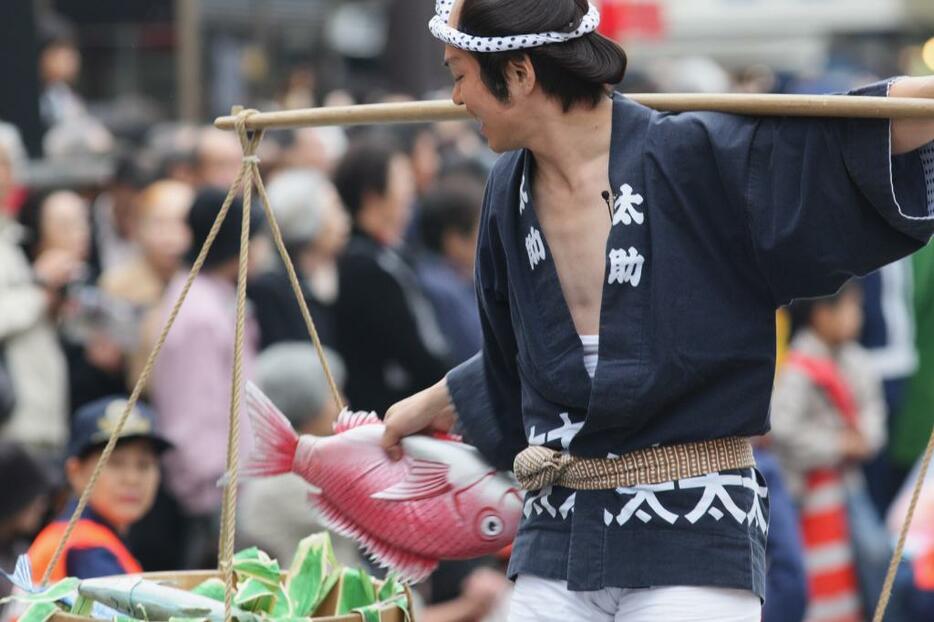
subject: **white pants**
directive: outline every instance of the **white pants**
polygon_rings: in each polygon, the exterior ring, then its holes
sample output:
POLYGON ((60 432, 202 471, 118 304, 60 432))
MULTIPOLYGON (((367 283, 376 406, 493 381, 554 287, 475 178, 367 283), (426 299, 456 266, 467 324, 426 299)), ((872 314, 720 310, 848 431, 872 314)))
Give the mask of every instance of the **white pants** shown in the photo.
POLYGON ((579 621, 628 622, 761 622, 761 606, 759 597, 747 590, 704 587, 665 587, 632 589, 610 588, 594 591, 577 592, 568 590, 566 581, 549 580, 527 575, 520 575, 516 582, 510 606, 509 622, 539 622, 549 620, 565 622, 579 621))

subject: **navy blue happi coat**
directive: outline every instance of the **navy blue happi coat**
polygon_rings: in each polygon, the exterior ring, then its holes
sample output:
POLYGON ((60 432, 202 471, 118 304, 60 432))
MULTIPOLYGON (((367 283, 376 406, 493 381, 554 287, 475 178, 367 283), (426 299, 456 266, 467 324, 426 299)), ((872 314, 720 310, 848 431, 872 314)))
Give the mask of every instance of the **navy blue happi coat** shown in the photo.
MULTIPOLYGON (((564 300, 548 244, 537 219, 532 191, 535 162, 529 151, 508 152, 499 159, 488 182, 481 222, 476 278, 484 335, 483 351, 448 374, 447 380, 465 435, 498 468, 509 469, 516 454, 530 444, 541 444, 579 456, 608 457, 648 446, 767 433, 770 395, 775 367, 775 309, 793 298, 830 294, 853 274, 863 274, 923 247, 934 231, 934 145, 892 158, 888 120, 754 118, 712 113, 667 114, 653 111, 619 95, 614 96, 609 181, 615 196, 613 224, 607 243, 599 339, 599 362, 592 380, 584 367, 581 343, 564 300)), ((529 493, 508 572, 565 580, 572 590, 682 585, 740 588, 764 596, 768 497, 765 482, 753 468, 648 486, 577 492, 556 486, 529 493)), ((888 85, 882 82, 853 94, 885 96, 888 85)))

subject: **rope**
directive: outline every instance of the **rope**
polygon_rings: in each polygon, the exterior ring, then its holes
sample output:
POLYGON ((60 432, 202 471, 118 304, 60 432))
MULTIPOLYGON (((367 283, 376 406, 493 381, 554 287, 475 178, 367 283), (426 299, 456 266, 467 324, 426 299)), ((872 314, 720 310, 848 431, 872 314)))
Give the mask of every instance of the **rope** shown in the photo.
POLYGON ((219 548, 219 570, 223 573, 225 584, 225 620, 232 621, 234 586, 233 560, 235 544, 239 446, 240 434, 239 416, 242 390, 243 347, 246 311, 246 285, 248 268, 253 180, 259 177, 255 152, 264 132, 256 131, 251 138, 246 129, 246 119, 257 111, 246 110, 238 112, 236 128, 244 155, 241 169, 243 176, 242 184, 243 198, 237 289, 236 322, 230 408, 226 462, 226 481, 223 498, 219 548))
POLYGON ((264 185, 257 168, 255 175, 256 185, 276 246, 286 268, 293 292, 298 302, 308 332, 312 340, 328 382, 332 396, 340 411, 346 407, 335 381, 314 323, 312 319, 292 262, 285 246, 279 226, 272 211, 264 185))
POLYGON ((917 479, 915 483, 905 519, 901 527, 897 544, 888 568, 882 592, 873 617, 873 622, 882 622, 891 595, 896 574, 902 559, 907 536, 920 495, 934 452, 934 428, 931 435, 922 460, 917 479))
POLYGON ((229 191, 200 252, 192 266, 185 284, 170 313, 156 344, 150 354, 119 419, 114 427, 110 437, 81 496, 50 562, 43 574, 40 585, 46 585, 54 569, 58 564, 77 523, 84 511, 96 484, 114 449, 126 422, 135 407, 143 388, 147 384, 156 360, 176 319, 182 305, 188 294, 194 280, 199 273, 242 182, 247 167, 243 166, 238 174, 229 191))

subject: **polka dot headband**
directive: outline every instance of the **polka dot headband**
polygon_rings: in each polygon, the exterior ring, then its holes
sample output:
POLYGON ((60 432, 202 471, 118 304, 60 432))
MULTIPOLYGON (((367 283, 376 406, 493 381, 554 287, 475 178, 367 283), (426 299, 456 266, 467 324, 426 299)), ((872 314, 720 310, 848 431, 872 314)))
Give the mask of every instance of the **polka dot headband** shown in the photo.
POLYGON ((499 52, 529 48, 555 43, 562 43, 582 36, 596 30, 600 20, 599 10, 591 3, 588 13, 584 16, 578 28, 571 32, 549 32, 508 36, 482 37, 465 34, 447 24, 455 0, 436 0, 436 15, 429 21, 429 28, 433 36, 449 45, 464 50, 481 53, 486 52, 499 52))

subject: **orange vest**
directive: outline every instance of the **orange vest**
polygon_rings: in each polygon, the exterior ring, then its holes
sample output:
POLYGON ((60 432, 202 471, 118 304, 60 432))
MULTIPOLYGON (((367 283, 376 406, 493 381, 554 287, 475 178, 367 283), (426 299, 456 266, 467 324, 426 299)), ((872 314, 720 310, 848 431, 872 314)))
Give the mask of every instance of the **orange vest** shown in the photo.
MULTIPOLYGON (((112 553, 127 574, 143 572, 139 563, 113 531, 107 527, 91 520, 81 518, 76 525, 60 558, 49 579, 51 583, 66 578, 66 559, 69 551, 78 549, 103 548, 112 553)), ((32 544, 28 552, 32 565, 34 582, 38 584, 50 562, 57 546, 67 526, 65 521, 56 521, 44 528, 32 544)))

